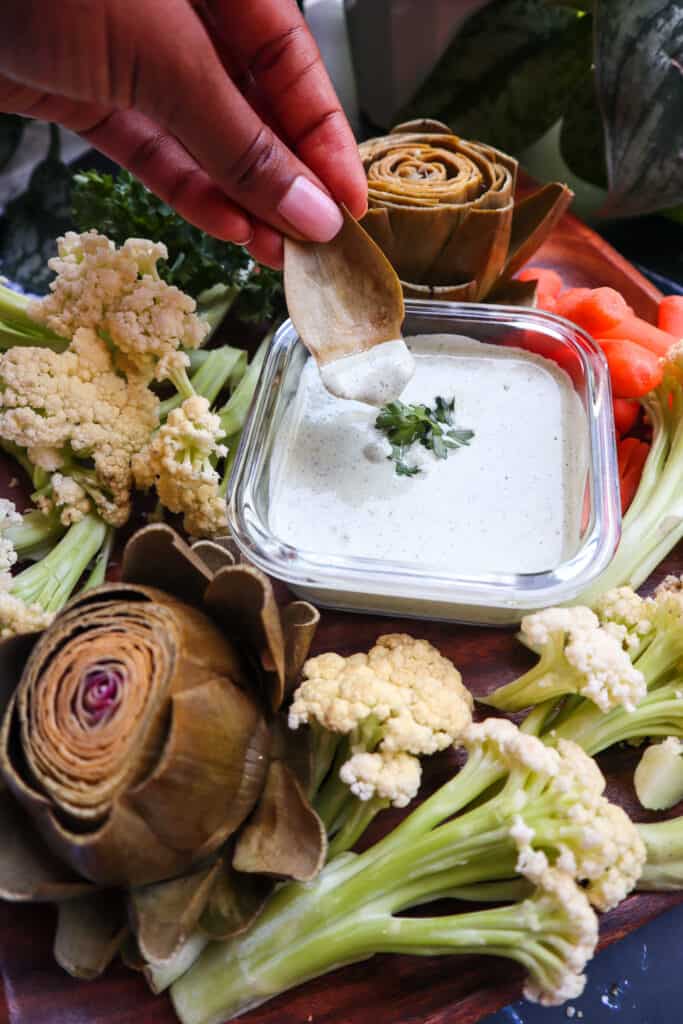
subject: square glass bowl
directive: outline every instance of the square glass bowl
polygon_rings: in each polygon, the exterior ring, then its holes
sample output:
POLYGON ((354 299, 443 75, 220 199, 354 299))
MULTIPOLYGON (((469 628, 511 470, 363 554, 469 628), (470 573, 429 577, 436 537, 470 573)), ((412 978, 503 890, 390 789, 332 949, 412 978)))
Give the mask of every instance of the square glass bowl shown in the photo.
POLYGON ((275 335, 263 369, 233 471, 228 517, 234 537, 245 556, 267 573, 288 583, 295 593, 325 607, 447 621, 510 626, 532 610, 571 601, 607 566, 617 545, 620 529, 620 502, 609 375, 604 357, 590 337, 572 324, 547 313, 512 307, 408 300, 405 304, 404 336, 436 334, 464 335, 486 343, 521 348, 556 362, 568 375, 585 413, 587 425, 583 516, 578 543, 568 558, 552 570, 534 573, 463 575, 396 561, 301 550, 279 539, 269 525, 274 443, 299 384, 301 372, 309 356, 290 321, 285 322, 275 335))

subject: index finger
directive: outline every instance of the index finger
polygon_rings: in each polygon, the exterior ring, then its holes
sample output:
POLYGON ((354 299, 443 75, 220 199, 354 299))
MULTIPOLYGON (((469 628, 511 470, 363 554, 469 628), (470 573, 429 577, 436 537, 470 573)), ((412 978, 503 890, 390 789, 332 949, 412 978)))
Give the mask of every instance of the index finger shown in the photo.
POLYGON ((343 112, 316 45, 294 0, 255 0, 249 4, 241 0, 209 0, 212 16, 212 33, 230 66, 239 67, 247 85, 251 78, 271 110, 285 140, 299 157, 328 188, 337 201, 346 205, 355 217, 363 216, 367 206, 367 184, 353 132, 343 112))

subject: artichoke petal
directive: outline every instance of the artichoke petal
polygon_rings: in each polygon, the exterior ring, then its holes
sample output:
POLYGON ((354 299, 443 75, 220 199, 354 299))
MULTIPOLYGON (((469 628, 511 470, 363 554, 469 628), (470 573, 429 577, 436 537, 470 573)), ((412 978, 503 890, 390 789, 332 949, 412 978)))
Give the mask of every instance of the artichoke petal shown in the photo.
POLYGON ((132 582, 160 589, 190 604, 200 605, 205 590, 211 578, 211 573, 202 560, 190 548, 174 530, 163 524, 151 524, 136 532, 128 542, 124 552, 121 577, 124 582, 132 582))
POLYGON ((489 302, 497 304, 520 306, 532 308, 536 306, 537 284, 535 280, 524 281, 513 278, 506 280, 499 281, 487 297, 489 302))
POLYGON ((129 898, 129 914, 131 925, 136 936, 138 953, 145 962, 161 964, 171 959, 178 951, 194 930, 207 903, 221 867, 221 861, 217 860, 196 872, 168 881, 132 889, 129 898))
POLYGON ((247 564, 223 568, 214 576, 205 593, 204 604, 207 610, 223 628, 228 635, 246 644, 257 654, 265 679, 270 707, 275 710, 280 707, 284 696, 285 674, 285 644, 280 614, 270 582, 262 573, 247 564))
POLYGON ((284 607, 281 614, 285 646, 285 688, 288 695, 292 692, 309 653, 312 641, 320 621, 320 614, 315 607, 304 601, 295 601, 284 607))
POLYGON ((107 967, 121 948, 127 935, 127 924, 119 895, 110 891, 101 891, 61 903, 58 908, 58 921, 54 944, 54 956, 61 967, 74 977, 87 980, 98 977, 107 967))
POLYGON ((259 873, 308 882, 317 875, 325 861, 327 850, 327 838, 324 826, 307 799, 304 788, 292 770, 283 761, 275 760, 270 763, 265 789, 256 809, 236 840, 232 866, 240 872, 259 873))
POLYGON ((93 886, 73 872, 47 848, 32 825, 30 820, 7 789, 3 787, 0 791, 0 833, 2 840, 0 847, 0 899, 27 902, 55 902, 83 895, 93 890, 93 886))
POLYGON ((192 552, 199 557, 213 575, 225 566, 229 567, 238 563, 239 559, 234 552, 232 542, 220 543, 215 540, 199 540, 192 545, 192 552))
POLYGON ((542 244, 571 204, 573 193, 566 185, 551 183, 516 203, 513 215, 510 248, 503 275, 503 279, 511 278, 530 258, 542 244))
POLYGON ((218 861, 219 869, 214 879, 212 889, 199 921, 201 930, 214 940, 223 940, 245 932, 261 911, 273 889, 275 884, 274 879, 259 875, 240 874, 232 866, 227 854, 218 861))

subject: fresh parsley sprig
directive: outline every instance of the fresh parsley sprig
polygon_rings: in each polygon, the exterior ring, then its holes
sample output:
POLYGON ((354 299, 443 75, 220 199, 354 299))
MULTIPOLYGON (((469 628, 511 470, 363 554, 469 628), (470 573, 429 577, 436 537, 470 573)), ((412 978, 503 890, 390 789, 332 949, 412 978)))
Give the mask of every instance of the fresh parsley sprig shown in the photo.
POLYGON ((440 459, 446 459, 451 452, 469 444, 475 434, 472 430, 456 428, 453 424, 455 399, 446 400, 439 396, 435 400, 433 408, 422 404, 407 404, 397 400, 382 407, 375 421, 375 428, 387 437, 392 449, 389 459, 394 462, 396 473, 401 476, 416 476, 420 471, 419 466, 406 462, 405 455, 413 445, 420 444, 440 459))

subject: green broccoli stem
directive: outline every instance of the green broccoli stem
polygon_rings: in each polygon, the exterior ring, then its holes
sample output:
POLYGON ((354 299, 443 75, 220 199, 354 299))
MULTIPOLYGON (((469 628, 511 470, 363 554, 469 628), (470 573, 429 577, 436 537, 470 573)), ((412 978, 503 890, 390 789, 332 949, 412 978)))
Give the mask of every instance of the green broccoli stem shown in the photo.
POLYGON ((241 431, 246 420, 260 374, 274 331, 270 331, 264 338, 254 356, 248 365, 243 377, 226 403, 218 412, 221 419, 222 428, 226 437, 231 437, 241 431))
POLYGON ((45 514, 38 510, 31 510, 23 514, 21 523, 10 526, 3 530, 3 534, 13 545, 20 559, 31 559, 42 558, 47 551, 63 536, 67 529, 61 522, 57 511, 53 510, 49 514, 45 514))
POLYGON ((677 817, 671 819, 650 824, 639 824, 638 830, 647 850, 647 860, 637 886, 641 890, 673 891, 683 888, 683 817, 677 817))
MULTIPOLYGON (((237 377, 241 379, 246 367, 246 353, 242 350, 227 346, 205 352, 205 357, 190 378, 190 385, 195 393, 205 398, 212 404, 224 388, 237 377)), ((164 422, 170 412, 181 404, 186 395, 179 393, 160 403, 159 411, 160 421, 164 422)))
POLYGON ((683 736, 683 678, 678 678, 654 689, 630 712, 619 706, 611 709, 605 713, 588 701, 582 701, 578 707, 557 723, 551 722, 541 738, 552 746, 560 739, 571 740, 583 748, 589 755, 593 756, 620 742, 654 736, 683 736))
POLYGON ((98 553, 107 538, 107 526, 98 516, 91 514, 69 527, 65 535, 42 560, 19 573, 13 580, 11 593, 28 605, 37 603, 47 612, 58 612, 68 600, 91 561, 98 553))

